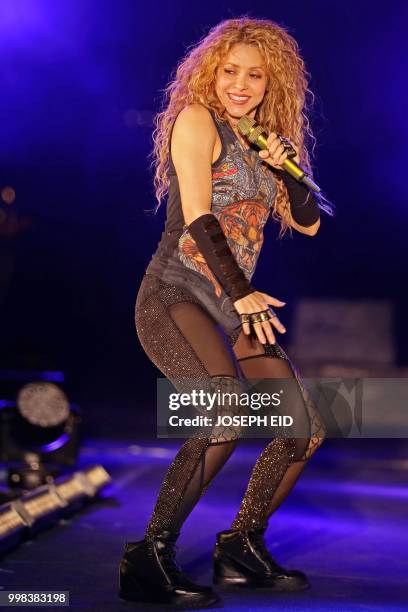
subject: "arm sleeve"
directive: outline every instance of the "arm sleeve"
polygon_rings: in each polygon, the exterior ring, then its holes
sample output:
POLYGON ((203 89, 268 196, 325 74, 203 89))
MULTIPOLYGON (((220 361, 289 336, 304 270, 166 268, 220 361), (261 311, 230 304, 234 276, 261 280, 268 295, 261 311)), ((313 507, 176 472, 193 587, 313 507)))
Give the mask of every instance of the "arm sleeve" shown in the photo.
POLYGON ((233 302, 255 291, 256 291, 246 278, 243 272, 236 261, 227 241, 223 231, 216 216, 210 213, 199 216, 188 227, 190 233, 211 270, 221 285, 228 296, 231 297, 233 302))
POLYGON ((308 227, 314 224, 320 217, 320 211, 318 203, 318 198, 309 188, 292 177, 287 171, 274 169, 276 176, 282 180, 288 192, 289 197, 290 209, 293 220, 301 226, 308 227))

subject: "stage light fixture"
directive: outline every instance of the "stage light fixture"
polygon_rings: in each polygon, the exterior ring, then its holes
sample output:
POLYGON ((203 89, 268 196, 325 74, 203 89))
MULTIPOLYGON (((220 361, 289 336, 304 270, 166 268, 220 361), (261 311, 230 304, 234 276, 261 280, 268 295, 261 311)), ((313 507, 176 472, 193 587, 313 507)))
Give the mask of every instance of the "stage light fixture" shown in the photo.
POLYGON ((42 373, 43 380, 32 380, 21 386, 21 373, 2 372, 0 379, 3 383, 4 393, 9 396, 0 402, 0 460, 8 463, 8 484, 11 489, 30 490, 47 483, 61 472, 64 467, 73 467, 77 460, 79 448, 79 436, 78 427, 80 420, 78 409, 70 403, 62 388, 52 380, 58 380, 57 373, 47 372, 42 373))
POLYGON ((42 486, 0 506, 0 553, 8 550, 26 539, 51 526, 65 516, 71 514, 93 499, 105 485, 111 481, 110 474, 100 465, 94 465, 69 475, 59 477, 54 481, 42 486))
POLYGON ((0 195, 1 199, 4 203, 9 205, 14 203, 16 196, 15 190, 10 186, 6 186, 1 189, 0 195))
POLYGON ((33 425, 45 428, 58 426, 65 422, 69 413, 69 403, 67 398, 63 391, 53 383, 45 382, 31 383, 26 385, 19 391, 16 404, 21 416, 33 425))
POLYGON ((15 506, 12 502, 7 502, 0 506, 0 552, 13 548, 21 543, 26 533, 27 535, 27 525, 21 515, 17 510, 15 506))

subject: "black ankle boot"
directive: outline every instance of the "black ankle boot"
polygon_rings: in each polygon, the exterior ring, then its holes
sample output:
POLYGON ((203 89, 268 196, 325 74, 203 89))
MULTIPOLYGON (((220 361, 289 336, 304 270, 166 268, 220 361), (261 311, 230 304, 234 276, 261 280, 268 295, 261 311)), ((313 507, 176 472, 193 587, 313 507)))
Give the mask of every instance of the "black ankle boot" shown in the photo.
POLYGON ((223 531, 218 533, 214 553, 214 584, 226 587, 230 586, 252 588, 266 588, 277 591, 293 591, 304 590, 310 586, 306 576, 302 572, 295 570, 287 570, 278 565, 267 550, 264 539, 265 527, 259 529, 246 531, 230 530, 223 531))
POLYGON ((178 533, 164 531, 152 539, 131 543, 126 543, 123 557, 120 564, 119 593, 122 599, 133 601, 171 604, 178 607, 205 608, 221 601, 217 594, 210 587, 198 585, 189 580, 174 560, 175 552, 174 548, 178 533))

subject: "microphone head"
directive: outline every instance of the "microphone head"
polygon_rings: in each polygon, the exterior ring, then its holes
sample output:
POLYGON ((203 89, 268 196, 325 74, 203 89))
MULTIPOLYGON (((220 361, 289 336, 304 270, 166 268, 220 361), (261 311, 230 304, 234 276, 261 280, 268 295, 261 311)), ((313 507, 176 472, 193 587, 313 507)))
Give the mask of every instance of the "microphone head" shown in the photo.
POLYGON ((254 119, 244 115, 237 123, 237 127, 243 136, 247 136, 251 130, 255 123, 254 119))
POLYGON ((264 133, 264 129, 261 125, 257 125, 254 119, 250 117, 244 115, 237 123, 237 127, 241 134, 247 138, 252 144, 258 144, 259 147, 258 139, 260 135, 264 133))

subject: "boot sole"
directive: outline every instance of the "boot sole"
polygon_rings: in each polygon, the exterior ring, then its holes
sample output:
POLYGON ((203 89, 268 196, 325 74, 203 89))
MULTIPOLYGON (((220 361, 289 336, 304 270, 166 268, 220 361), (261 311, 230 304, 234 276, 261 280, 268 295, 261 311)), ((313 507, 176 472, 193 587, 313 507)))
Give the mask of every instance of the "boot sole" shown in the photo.
POLYGON ((199 609, 213 607, 218 604, 223 602, 215 593, 213 597, 203 599, 203 596, 198 594, 184 597, 180 600, 170 594, 166 595, 165 593, 158 594, 143 590, 139 585, 137 585, 134 578, 119 573, 119 595, 120 599, 126 602, 131 602, 148 603, 161 605, 166 604, 171 605, 179 609, 187 608, 192 609, 199 609))
POLYGON ((250 589, 265 590, 279 592, 292 592, 301 591, 309 589, 311 585, 303 582, 295 581, 285 583, 267 584, 253 580, 252 581, 245 578, 243 580, 237 577, 221 577, 213 576, 213 584, 220 588, 227 589, 250 589))

